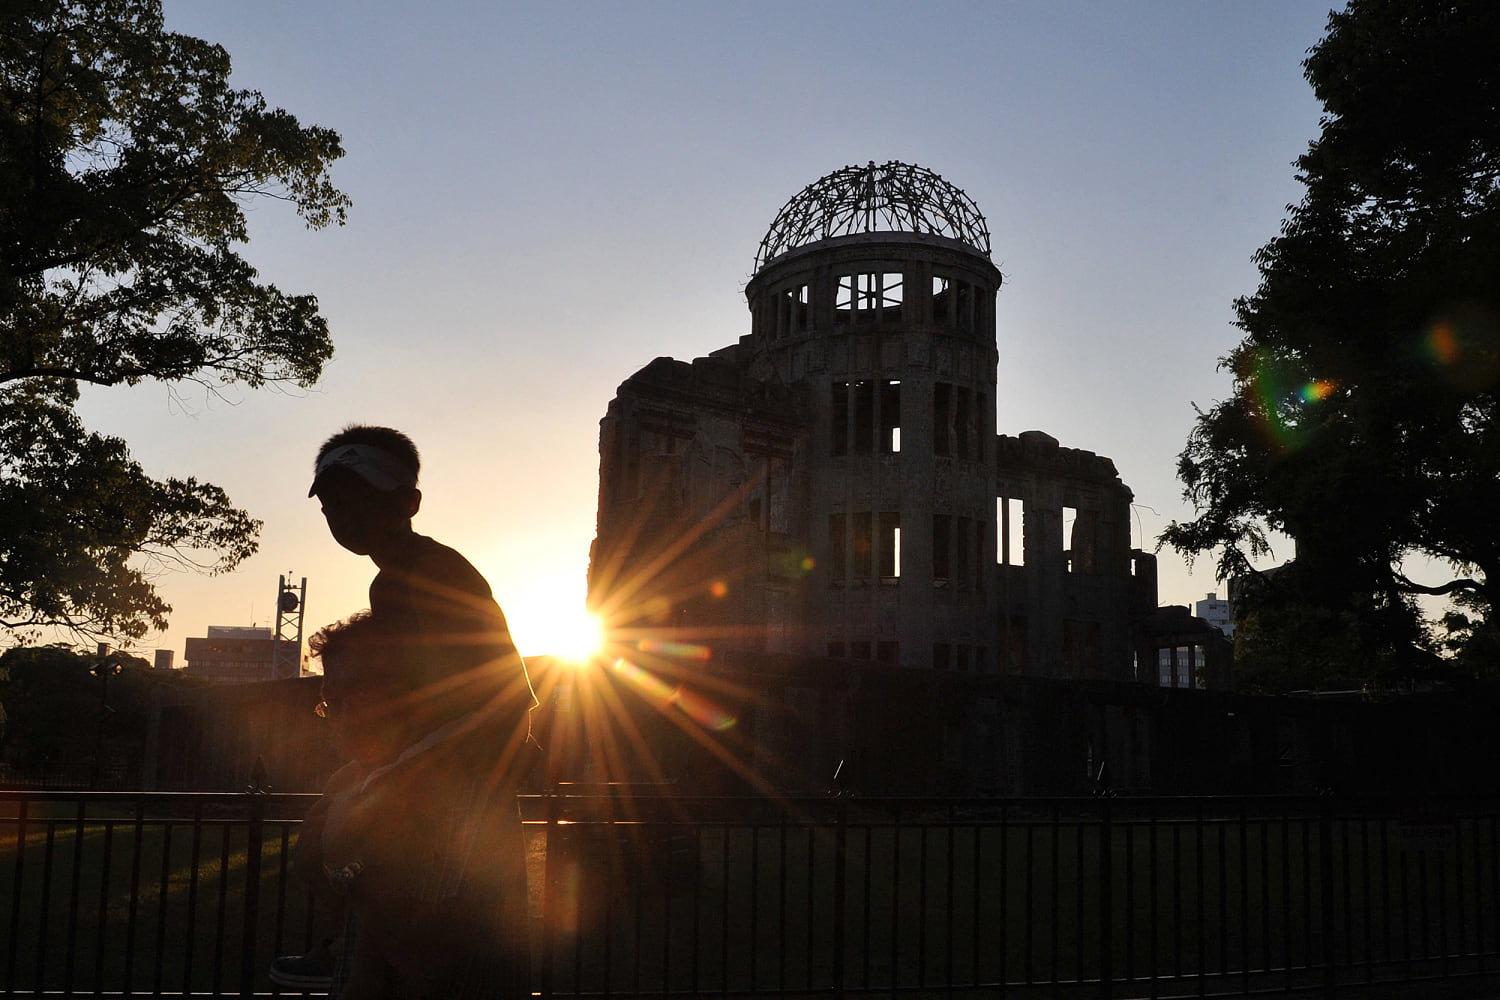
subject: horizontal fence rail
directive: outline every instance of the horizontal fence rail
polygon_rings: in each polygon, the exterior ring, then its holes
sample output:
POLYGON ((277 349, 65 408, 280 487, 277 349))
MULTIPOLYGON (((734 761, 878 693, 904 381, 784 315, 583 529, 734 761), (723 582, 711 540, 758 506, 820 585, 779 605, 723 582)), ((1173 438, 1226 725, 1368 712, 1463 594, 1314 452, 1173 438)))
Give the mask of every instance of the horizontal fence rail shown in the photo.
MULTIPOLYGON (((1282 993, 1340 996, 1378 985, 1500 978, 1500 798, 1365 800, 1299 797, 928 800, 696 798, 563 788, 556 794, 521 797, 526 825, 535 991, 545 997, 1189 997, 1282 993)), ((35 792, 0 792, 0 882, 7 932, 0 991, 8 995, 131 993, 237 995, 272 992, 266 973, 273 956, 301 952, 337 929, 289 869, 297 827, 316 796, 35 792)))

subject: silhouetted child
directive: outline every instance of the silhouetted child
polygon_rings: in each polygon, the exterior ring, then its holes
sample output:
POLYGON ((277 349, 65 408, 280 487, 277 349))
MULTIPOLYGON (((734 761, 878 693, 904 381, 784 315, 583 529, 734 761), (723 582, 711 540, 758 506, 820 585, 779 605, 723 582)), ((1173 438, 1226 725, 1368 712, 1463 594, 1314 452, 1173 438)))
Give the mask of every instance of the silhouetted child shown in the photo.
POLYGON ((350 1000, 393 997, 442 998, 529 996, 524 844, 512 771, 497 766, 491 729, 469 725, 475 712, 455 700, 429 697, 421 664, 428 652, 403 623, 364 613, 320 631, 309 644, 324 668, 323 700, 318 710, 333 723, 335 738, 351 762, 335 775, 299 840, 299 866, 346 900, 350 916, 334 982, 335 995, 350 1000))

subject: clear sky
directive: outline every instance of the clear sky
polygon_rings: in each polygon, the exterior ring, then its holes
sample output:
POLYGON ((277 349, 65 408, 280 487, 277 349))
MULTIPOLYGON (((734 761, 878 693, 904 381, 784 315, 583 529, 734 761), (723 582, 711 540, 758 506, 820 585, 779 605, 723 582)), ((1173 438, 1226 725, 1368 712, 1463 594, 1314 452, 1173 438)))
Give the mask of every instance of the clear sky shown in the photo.
MULTIPOLYGON (((230 576, 163 575, 157 584, 174 609, 171 628, 136 647, 174 649, 209 625, 271 624, 278 574, 308 578, 308 630, 362 608, 373 566, 334 545, 307 490, 317 444, 350 421, 401 427, 422 448, 424 504, 416 528, 464 551, 490 579, 524 654, 559 651, 581 615, 598 486, 597 424, 619 383, 658 355, 690 359, 732 343, 749 328, 744 293, 758 243, 781 206, 807 184, 844 165, 894 159, 920 164, 968 192, 987 217, 1004 285, 997 300, 999 431, 1037 430, 1112 459, 1138 502, 1133 544, 1150 549, 1163 526, 1189 515, 1174 468, 1195 416, 1230 389, 1216 362, 1238 341, 1230 304, 1257 286, 1252 258, 1300 194, 1291 163, 1317 132, 1319 110, 1299 64, 1323 32, 1329 4, 1305 0, 1080 2, 502 3, 467 0, 167 0, 167 27, 225 44, 234 61, 233 83, 343 136, 347 152, 333 176, 355 202, 347 227, 308 233, 284 204, 254 202, 248 258, 285 291, 317 294, 337 348, 321 383, 309 392, 157 386, 87 391, 81 409, 90 427, 123 436, 151 475, 204 477, 264 521, 260 552, 230 576)), ((1188 604, 1217 588, 1209 561, 1189 569, 1170 550, 1161 554, 1161 602, 1188 604)))

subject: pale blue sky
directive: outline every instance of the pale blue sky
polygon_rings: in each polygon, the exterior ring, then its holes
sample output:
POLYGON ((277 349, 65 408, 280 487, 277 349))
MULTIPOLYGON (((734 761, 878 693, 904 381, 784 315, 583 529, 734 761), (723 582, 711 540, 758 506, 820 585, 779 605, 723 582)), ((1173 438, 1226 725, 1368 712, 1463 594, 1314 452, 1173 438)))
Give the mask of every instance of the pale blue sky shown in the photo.
MULTIPOLYGON (((278 573, 309 577, 309 628, 362 608, 371 566, 334 546, 306 492, 310 458, 323 437, 350 421, 385 422, 410 432, 424 453, 424 506, 416 527, 460 548, 488 574, 526 652, 547 652, 549 617, 581 611, 596 499, 597 423, 620 381, 658 355, 690 359, 731 343, 749 328, 743 290, 760 239, 782 205, 808 183, 847 164, 896 159, 922 164, 967 191, 986 215, 1005 284, 997 302, 1000 431, 1044 430, 1065 444, 1111 457, 1142 508, 1134 543, 1149 548, 1169 520, 1189 516, 1174 469, 1195 413, 1229 391, 1215 363, 1235 344, 1231 300, 1256 288, 1251 254, 1276 232, 1287 203, 1300 198, 1291 163, 1316 133, 1319 110, 1299 64, 1325 26, 1328 3, 1262 2, 722 3, 538 3, 167 0, 168 27, 223 43, 234 57, 234 83, 343 136, 347 151, 334 176, 355 202, 346 228, 307 234, 284 205, 256 203, 247 256, 285 290, 318 294, 338 352, 313 392, 227 390, 224 400, 158 386, 87 394, 83 413, 94 427, 123 435, 151 474, 207 477, 265 521, 261 553, 229 577, 163 576, 159 586, 176 609, 170 631, 141 644, 175 649, 210 624, 268 624, 278 573)), ((1171 552, 1162 553, 1161 601, 1188 604, 1217 588, 1207 561, 1189 572, 1171 552)))

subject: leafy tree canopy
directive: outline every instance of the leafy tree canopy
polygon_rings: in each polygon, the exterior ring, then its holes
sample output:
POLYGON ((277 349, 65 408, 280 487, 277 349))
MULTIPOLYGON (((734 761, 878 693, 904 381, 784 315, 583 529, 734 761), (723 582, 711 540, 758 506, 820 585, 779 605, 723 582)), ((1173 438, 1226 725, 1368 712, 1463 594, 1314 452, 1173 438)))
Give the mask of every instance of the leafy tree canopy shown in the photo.
POLYGON ((1500 68, 1492 47, 1500 34, 1500 5, 1484 0, 1354 0, 1330 16, 1326 35, 1307 55, 1304 72, 1325 109, 1319 136, 1296 164, 1305 192, 1274 238, 1257 252, 1260 288, 1234 304, 1243 340, 1221 363, 1233 374, 1234 394, 1200 415, 1179 460, 1179 474, 1197 516, 1167 528, 1161 539, 1189 557, 1217 552, 1220 580, 1251 574, 1251 562, 1269 554, 1270 531, 1296 540, 1295 571, 1261 579, 1249 594, 1263 639, 1302 642, 1306 634, 1277 636, 1272 621, 1319 625, 1325 675, 1346 678, 1449 668, 1413 601, 1422 593, 1457 596, 1466 614, 1450 618, 1449 652, 1467 636, 1489 637, 1500 580, 1500 400, 1500 68), (1401 570, 1414 556, 1451 568, 1447 580, 1421 585, 1401 570))
POLYGON ((80 384, 134 385, 142 381, 312 385, 333 352, 327 326, 312 295, 291 295, 264 281, 236 249, 248 239, 243 204, 258 195, 288 201, 312 229, 343 222, 349 201, 329 180, 329 167, 343 152, 335 131, 302 125, 285 110, 268 108, 260 93, 229 87, 230 58, 219 45, 164 30, 159 0, 0 0, 0 625, 16 631, 59 624, 90 635, 136 637, 165 626, 169 609, 150 585, 154 559, 189 563, 212 572, 226 572, 255 551, 258 524, 215 487, 189 479, 153 480, 133 461, 123 440, 86 430, 74 412, 80 384))

